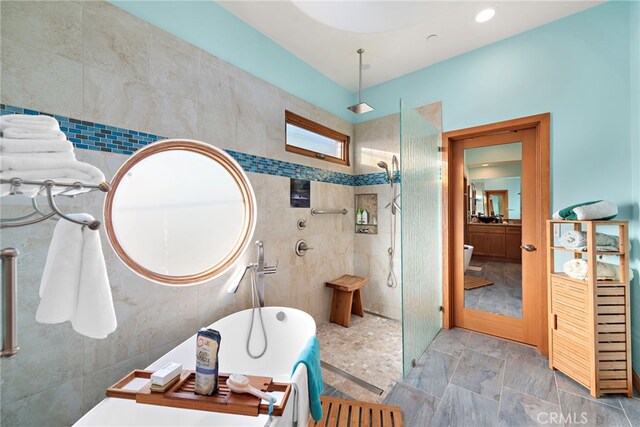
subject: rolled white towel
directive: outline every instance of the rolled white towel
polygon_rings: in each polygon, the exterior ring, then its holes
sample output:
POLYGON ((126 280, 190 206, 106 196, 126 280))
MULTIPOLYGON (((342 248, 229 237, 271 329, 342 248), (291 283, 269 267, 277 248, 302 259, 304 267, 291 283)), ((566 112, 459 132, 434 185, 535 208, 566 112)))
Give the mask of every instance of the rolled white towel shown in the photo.
POLYGON ((12 152, 0 152, 0 170, 2 170, 2 158, 22 158, 27 157, 31 159, 54 160, 61 160, 72 161, 77 160, 73 151, 61 151, 59 152, 32 152, 28 153, 12 152))
MULTIPOLYGON (((588 277, 588 264, 586 260, 582 259, 573 259, 564 263, 563 268, 564 273, 570 277, 575 279, 586 280, 588 277)), ((614 280, 618 277, 618 271, 619 267, 613 264, 597 262, 597 280, 614 280)))
POLYGON ((58 121, 54 118, 46 115, 35 115, 14 114, 8 115, 0 116, 0 130, 3 130, 9 127, 20 127, 22 126, 36 128, 54 130, 58 130, 60 129, 58 121))
MULTIPOLYGON (((110 286, 100 240, 99 232, 69 221, 61 219, 56 226, 50 246, 42 278, 39 294, 41 299, 36 315, 36 320, 41 323, 59 323, 70 321, 75 331, 90 338, 103 339, 118 328, 110 286)), ((71 214, 70 217, 77 220, 94 220, 90 214, 71 214)))
POLYGON ((44 152, 71 152, 74 148, 72 143, 65 139, 20 139, 4 138, 0 137, 0 153, 12 152, 19 153, 44 152))
POLYGON ((573 209, 576 215, 578 220, 593 220, 604 219, 614 217, 618 214, 618 210, 617 206, 613 203, 606 201, 601 201, 596 203, 580 206, 573 209))
MULTIPOLYGON (((579 230, 569 230, 562 234, 559 241, 562 246, 572 249, 579 249, 587 246, 587 233, 579 230)), ((596 246, 609 247, 616 247, 615 251, 619 246, 619 237, 602 233, 596 233, 596 246)))
POLYGON ((10 127, 3 130, 3 135, 5 138, 20 139, 41 139, 62 140, 66 140, 66 136, 62 131, 58 130, 33 127, 10 127))

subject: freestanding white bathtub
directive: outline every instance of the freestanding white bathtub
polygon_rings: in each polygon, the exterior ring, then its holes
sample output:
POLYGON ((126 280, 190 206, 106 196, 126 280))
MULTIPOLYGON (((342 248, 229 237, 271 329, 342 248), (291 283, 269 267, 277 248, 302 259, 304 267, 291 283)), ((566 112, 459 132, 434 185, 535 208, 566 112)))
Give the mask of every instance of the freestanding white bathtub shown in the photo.
MULTIPOLYGON (((246 352, 246 342, 251 319, 251 310, 244 310, 225 317, 209 326, 221 333, 221 341, 219 353, 219 371, 227 373, 238 373, 273 377, 275 381, 291 382, 291 372, 294 364, 310 338, 316 334, 316 323, 309 314, 296 309, 284 307, 264 307, 262 313, 267 332, 268 348, 265 354, 259 359, 251 359, 246 352)), ((268 420, 268 416, 251 417, 139 404, 132 400, 112 398, 105 398, 74 425, 81 426, 249 426, 257 425, 264 426, 268 420)), ((184 369, 195 370, 195 355, 196 335, 194 335, 147 367, 146 370, 155 370, 170 362, 182 363, 184 369)), ((258 313, 256 309, 251 349, 258 354, 263 347, 263 337, 258 313)), ((290 399, 282 419, 275 421, 274 425, 290 425, 293 408, 293 399, 290 399)), ((306 421, 299 424, 306 426, 306 421)))

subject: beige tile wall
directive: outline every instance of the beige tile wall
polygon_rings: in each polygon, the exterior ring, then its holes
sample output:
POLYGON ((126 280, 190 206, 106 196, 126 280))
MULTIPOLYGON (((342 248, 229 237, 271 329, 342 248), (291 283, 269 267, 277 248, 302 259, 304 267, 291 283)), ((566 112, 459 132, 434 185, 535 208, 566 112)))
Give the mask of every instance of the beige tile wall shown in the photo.
MULTIPOLYGON (((0 101, 12 105, 168 136, 196 138, 220 147, 350 174, 353 169, 284 152, 284 112, 285 108, 353 136, 352 125, 138 19, 105 2, 1 2, 2 83, 0 101)), ((42 325, 35 322, 39 283, 54 225, 53 221, 2 232, 0 245, 19 247, 19 338, 22 351, 14 358, 1 360, 1 425, 69 425, 103 398, 104 390, 127 372, 147 365, 203 326, 249 305, 248 283, 243 283, 235 296, 226 293, 223 285, 229 275, 199 286, 175 289, 152 284, 129 271, 117 258, 101 232, 119 326, 105 341, 86 338, 75 333, 68 324, 42 325)), ((311 313, 318 322, 327 321, 331 295, 323 282, 354 271, 354 235, 351 215, 311 217, 308 209, 289 209, 289 178, 248 173, 257 197, 259 215, 255 238, 265 241, 267 262, 279 262, 278 273, 267 278, 266 304, 294 306, 311 313), (294 242, 303 236, 313 248, 303 259, 294 255, 294 242), (295 227, 297 218, 308 218, 308 227, 302 232, 295 227)), ((353 209, 354 187, 312 182, 312 207, 353 209)), ((116 154, 77 150, 78 159, 98 166, 109 179, 127 157, 116 154)), ((86 211, 101 219, 103 196, 94 193, 60 202, 67 211, 86 211)), ((3 216, 27 211, 26 200, 3 201, 3 216)), ((253 247, 242 260, 247 263, 256 259, 253 247)))
MULTIPOLYGON (((399 214, 396 219, 397 228, 395 238, 395 247, 394 266, 398 284, 395 288, 387 286, 387 279, 389 272, 389 262, 388 249, 391 244, 391 222, 392 218, 390 208, 384 208, 393 199, 391 185, 355 186, 355 194, 367 194, 376 193, 378 197, 378 235, 356 234, 354 244, 354 266, 355 274, 368 277, 369 282, 363 289, 363 302, 365 309, 395 319, 401 319, 402 314, 401 295, 401 251, 400 244, 401 218, 399 214)), ((399 115, 395 114, 355 125, 354 168, 356 174, 367 174, 384 172, 376 165, 380 161, 384 161, 391 167, 392 155, 400 156, 400 142, 399 115)))

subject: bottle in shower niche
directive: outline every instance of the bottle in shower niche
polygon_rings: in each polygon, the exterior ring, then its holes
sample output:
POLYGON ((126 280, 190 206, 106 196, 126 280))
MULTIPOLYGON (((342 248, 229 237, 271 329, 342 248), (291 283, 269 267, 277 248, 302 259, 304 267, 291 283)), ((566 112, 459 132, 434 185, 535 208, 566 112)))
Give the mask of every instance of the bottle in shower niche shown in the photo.
POLYGON ((362 212, 360 208, 358 208, 356 218, 356 224, 362 224, 362 212))
POLYGON ((361 217, 362 222, 361 223, 366 225, 367 223, 368 225, 368 214, 365 208, 364 210, 363 208, 362 212, 361 217))
POLYGON ((196 363, 195 386, 195 394, 210 396, 218 393, 218 353, 221 340, 221 336, 219 332, 213 329, 201 328, 197 335, 196 344, 196 363))

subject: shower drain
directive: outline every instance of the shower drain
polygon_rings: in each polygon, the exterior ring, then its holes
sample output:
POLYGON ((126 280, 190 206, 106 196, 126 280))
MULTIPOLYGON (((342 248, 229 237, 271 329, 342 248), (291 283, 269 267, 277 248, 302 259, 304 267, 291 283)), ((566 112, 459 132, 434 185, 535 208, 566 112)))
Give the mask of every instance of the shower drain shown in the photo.
POLYGON ((321 361, 321 367, 330 371, 347 379, 360 386, 377 395, 382 395, 384 390, 372 384, 345 371, 326 362, 321 361))

